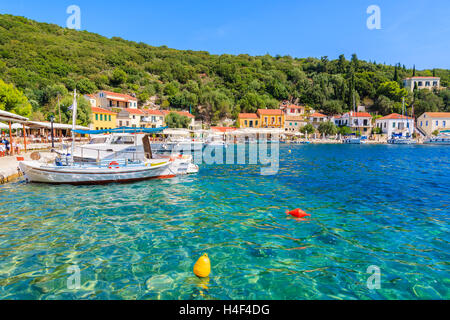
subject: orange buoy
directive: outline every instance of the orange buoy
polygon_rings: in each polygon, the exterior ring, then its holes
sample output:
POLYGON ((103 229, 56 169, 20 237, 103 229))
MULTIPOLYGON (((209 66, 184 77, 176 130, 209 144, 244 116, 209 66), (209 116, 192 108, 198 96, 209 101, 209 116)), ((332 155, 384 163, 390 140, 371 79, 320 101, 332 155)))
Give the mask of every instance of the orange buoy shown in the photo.
POLYGON ((294 209, 296 210, 288 211, 287 209, 286 214, 289 215, 290 215, 296 218, 303 218, 311 215, 300 209, 294 209))

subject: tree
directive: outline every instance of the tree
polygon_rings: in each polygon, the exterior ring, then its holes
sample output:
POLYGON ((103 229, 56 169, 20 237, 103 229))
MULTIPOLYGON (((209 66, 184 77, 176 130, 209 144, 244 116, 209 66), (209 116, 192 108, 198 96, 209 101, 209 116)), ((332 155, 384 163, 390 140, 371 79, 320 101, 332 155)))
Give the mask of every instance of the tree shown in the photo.
POLYGON ((21 91, 14 87, 14 85, 5 83, 3 80, 0 80, 0 110, 3 110, 27 117, 30 117, 32 112, 32 107, 27 98, 21 91))
POLYGON ((110 80, 111 84, 115 86, 121 85, 121 84, 126 82, 127 78, 127 74, 122 69, 118 68, 117 68, 115 69, 114 70, 112 76, 110 80))
POLYGON ((188 117, 179 114, 175 112, 170 112, 165 118, 165 122, 168 127, 171 128, 189 128, 191 121, 188 117))
POLYGON ((337 127, 336 126, 333 122, 329 121, 325 122, 323 122, 319 124, 318 130, 321 134, 332 135, 336 134, 338 131, 337 127))
POLYGON ((352 129, 349 127, 347 126, 343 126, 338 128, 338 133, 344 136, 349 135, 352 133, 352 129))
MULTIPOLYGON (((77 125, 87 126, 91 123, 92 117, 92 112, 90 107, 90 103, 82 96, 78 95, 77 100, 77 125)), ((60 105, 61 113, 61 119, 62 123, 71 124, 72 122, 72 110, 69 110, 73 103, 73 96, 69 94, 63 98, 60 105)))
POLYGON ((97 88, 95 84, 89 80, 85 78, 84 78, 80 80, 79 80, 76 85, 77 90, 82 94, 89 94, 94 93, 97 88))
POLYGON ((307 134, 314 133, 316 131, 313 125, 311 124, 306 124, 306 125, 300 128, 299 131, 304 134, 309 133, 307 134))

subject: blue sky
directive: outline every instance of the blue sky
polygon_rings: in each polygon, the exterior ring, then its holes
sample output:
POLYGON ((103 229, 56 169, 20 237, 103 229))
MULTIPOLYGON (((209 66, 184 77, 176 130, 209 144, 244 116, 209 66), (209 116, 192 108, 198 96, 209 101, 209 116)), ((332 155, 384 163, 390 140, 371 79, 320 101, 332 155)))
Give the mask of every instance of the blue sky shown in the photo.
POLYGON ((261 0, 195 1, 111 0, 78 0, 62 1, 0 0, 0 12, 23 16, 39 21, 66 26, 66 8, 73 3, 81 8, 82 29, 110 37, 115 36, 156 46, 166 45, 171 48, 209 51, 215 54, 227 53, 232 54, 246 53, 251 55, 276 54, 298 57, 317 57, 326 56, 335 60, 342 52, 348 59, 354 52, 361 59, 390 64, 401 63, 409 67, 415 64, 418 69, 431 68, 450 68, 450 0, 425 1, 421 0, 351 0, 341 1, 287 0, 269 1, 261 0), (366 11, 370 5, 378 5, 381 10, 381 30, 369 30, 365 24, 369 16, 366 11))

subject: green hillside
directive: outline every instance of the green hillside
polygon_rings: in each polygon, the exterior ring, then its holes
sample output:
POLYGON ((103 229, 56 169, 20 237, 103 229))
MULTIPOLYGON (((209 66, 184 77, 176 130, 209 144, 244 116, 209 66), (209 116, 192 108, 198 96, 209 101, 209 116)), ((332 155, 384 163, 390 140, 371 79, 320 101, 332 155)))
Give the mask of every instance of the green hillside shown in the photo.
MULTIPOLYGON (((6 84, 0 82, 0 109, 13 110, 36 119, 42 120, 55 111, 58 95, 65 105, 70 103, 69 92, 76 88, 82 93, 92 93, 102 88, 125 93, 136 93, 141 104, 155 95, 161 107, 186 109, 190 106, 198 118, 215 123, 226 117, 236 117, 239 112, 255 112, 257 108, 276 108, 282 100, 308 105, 329 114, 339 113, 350 109, 353 90, 360 103, 369 106, 371 111, 383 114, 399 111, 401 99, 405 95, 410 105, 414 100, 416 115, 425 111, 449 111, 450 89, 434 93, 423 90, 411 94, 401 88, 401 78, 414 75, 441 76, 443 86, 450 87, 450 70, 442 69, 414 71, 402 65, 392 66, 359 60, 355 54, 348 60, 343 56, 336 60, 309 58, 294 58, 287 56, 212 55, 207 52, 178 50, 127 41, 119 38, 110 39, 93 33, 66 29, 52 24, 40 23, 21 17, 0 14, 0 77, 6 84), (13 109, 14 103, 1 102, 12 88, 1 89, 11 83, 25 94, 31 105, 29 109, 23 106, 13 109)), ((86 115, 81 122, 85 124, 90 118, 86 115)))

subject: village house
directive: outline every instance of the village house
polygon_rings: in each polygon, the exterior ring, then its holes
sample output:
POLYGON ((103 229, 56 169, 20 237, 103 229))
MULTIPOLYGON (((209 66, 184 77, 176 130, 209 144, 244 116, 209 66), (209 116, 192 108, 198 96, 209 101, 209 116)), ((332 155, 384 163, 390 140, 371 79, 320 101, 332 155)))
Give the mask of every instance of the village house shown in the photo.
POLYGON ((141 122, 141 127, 150 128, 159 128, 164 126, 164 122, 165 116, 163 112, 159 110, 144 109, 143 111, 145 115, 142 119, 141 122))
POLYGON ((392 133, 398 133, 406 131, 411 137, 414 132, 414 118, 413 118, 394 113, 387 116, 380 118, 376 119, 376 127, 381 129, 383 134, 387 134, 388 137, 392 137, 392 133))
POLYGON ((238 117, 238 127, 241 128, 259 128, 260 126, 260 124, 258 116, 256 113, 240 113, 238 117))
POLYGON ((126 94, 122 94, 108 91, 100 91, 94 96, 96 101, 96 106, 103 108, 114 109, 138 109, 137 98, 126 94))
POLYGON ((404 79, 403 80, 403 86, 411 91, 413 91, 416 85, 417 85, 417 89, 427 89, 431 90, 435 88, 436 89, 440 89, 440 78, 438 77, 426 77, 414 76, 416 77, 412 77, 404 79))
POLYGON ((373 128, 372 121, 372 117, 369 113, 365 112, 348 112, 340 117, 334 116, 335 124, 339 126, 346 126, 350 127, 354 131, 358 131, 364 134, 370 134, 373 128))
POLYGON ((90 94, 86 94, 85 96, 84 94, 84 98, 89 102, 91 107, 97 107, 97 103, 95 95, 90 94))
POLYGON ((278 109, 258 109, 257 114, 259 119, 260 127, 263 128, 283 128, 284 126, 284 114, 282 110, 278 109))
POLYGON ((428 136, 432 135, 435 130, 439 131, 446 130, 450 129, 450 112, 426 112, 420 116, 417 120, 417 124, 418 128, 428 136))
POLYGON ((92 114, 92 122, 90 126, 91 131, 92 130, 97 130, 112 129, 116 128, 117 114, 114 112, 101 108, 93 106, 91 106, 92 114))
POLYGON ((126 108, 128 109, 124 109, 118 113, 117 118, 117 126, 120 127, 128 127, 137 128, 141 127, 141 123, 143 118, 145 117, 145 113, 142 110, 138 109, 130 108, 126 108))
POLYGON ((311 124, 317 129, 321 123, 326 122, 328 119, 326 115, 316 112, 315 112, 309 116, 309 123, 311 124))

